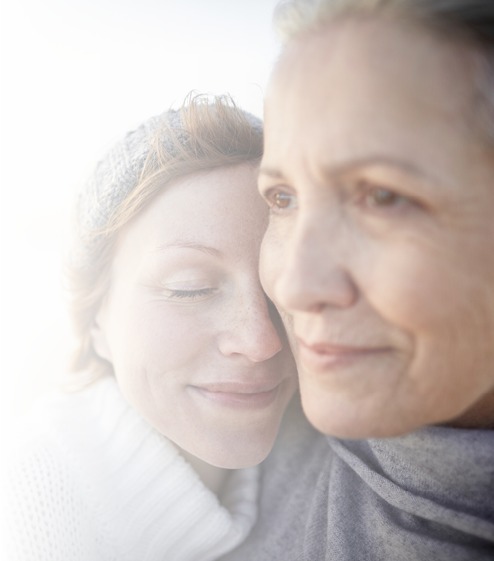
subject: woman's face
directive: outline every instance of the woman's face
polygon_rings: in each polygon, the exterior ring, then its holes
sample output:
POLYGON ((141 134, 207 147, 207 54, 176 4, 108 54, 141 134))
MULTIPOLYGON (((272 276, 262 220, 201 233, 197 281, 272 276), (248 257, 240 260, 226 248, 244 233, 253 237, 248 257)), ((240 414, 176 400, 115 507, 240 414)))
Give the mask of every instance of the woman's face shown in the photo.
POLYGON ((93 340, 98 353, 112 363, 118 383, 125 398, 155 428, 185 450, 207 462, 221 467, 234 468, 257 464, 268 454, 274 441, 283 412, 296 387, 295 367, 279 318, 267 301, 259 281, 258 270, 259 248, 268 218, 268 211, 256 188, 255 170, 247 164, 186 177, 170 186, 126 227, 119 238, 111 274, 111 287, 97 317, 93 340))
MULTIPOLYGON (((260 177, 260 190, 271 206, 270 222, 261 250, 261 278, 266 292, 284 312, 298 363, 302 402, 309 418, 321 431, 343 437, 396 436, 426 424, 443 422, 465 414, 474 422, 480 407, 490 399, 494 383, 494 156, 474 123, 474 110, 481 107, 473 87, 474 54, 435 39, 420 30, 388 21, 343 21, 322 33, 290 44, 276 67, 266 98, 265 150, 260 177)), ((490 423, 494 415, 490 405, 490 423)))

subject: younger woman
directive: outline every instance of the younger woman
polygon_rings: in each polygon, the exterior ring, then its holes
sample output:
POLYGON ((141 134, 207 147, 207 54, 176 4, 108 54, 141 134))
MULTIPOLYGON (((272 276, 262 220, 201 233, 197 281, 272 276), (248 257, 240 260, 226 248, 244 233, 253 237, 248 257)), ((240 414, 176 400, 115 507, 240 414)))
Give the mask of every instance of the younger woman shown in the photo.
POLYGON ((220 97, 211 102, 196 97, 183 107, 147 121, 112 148, 76 199, 77 235, 68 270, 72 297, 72 315, 79 343, 75 365, 78 393, 56 395, 42 402, 32 416, 27 438, 20 444, 9 483, 9 523, 14 559, 45 561, 104 561, 213 560, 237 546, 246 537, 256 519, 258 479, 256 465, 270 452, 285 408, 296 388, 295 368, 278 318, 258 280, 258 251, 268 218, 268 209, 256 190, 256 170, 262 151, 261 122, 220 97))

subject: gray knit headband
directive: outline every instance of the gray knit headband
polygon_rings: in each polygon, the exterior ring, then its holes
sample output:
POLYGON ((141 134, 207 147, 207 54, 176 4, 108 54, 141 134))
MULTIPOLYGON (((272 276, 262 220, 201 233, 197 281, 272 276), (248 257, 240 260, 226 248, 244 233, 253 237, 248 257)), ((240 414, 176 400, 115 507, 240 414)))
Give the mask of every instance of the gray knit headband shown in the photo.
MULTIPOLYGON (((181 110, 170 110, 162 114, 149 118, 134 130, 127 133, 122 139, 115 143, 102 160, 98 162, 94 170, 77 194, 75 208, 75 239, 70 252, 69 261, 72 267, 83 269, 90 265, 92 260, 92 251, 98 241, 93 234, 105 227, 114 212, 137 186, 152 146, 159 131, 164 131, 159 140, 162 150, 173 158, 179 150, 166 131, 173 128, 175 141, 178 140, 183 147, 189 142, 189 134, 185 129, 181 110)), ((241 117, 246 120, 256 133, 262 136, 262 120, 240 109, 236 109, 241 117)), ((214 104, 208 107, 214 110, 214 104)))

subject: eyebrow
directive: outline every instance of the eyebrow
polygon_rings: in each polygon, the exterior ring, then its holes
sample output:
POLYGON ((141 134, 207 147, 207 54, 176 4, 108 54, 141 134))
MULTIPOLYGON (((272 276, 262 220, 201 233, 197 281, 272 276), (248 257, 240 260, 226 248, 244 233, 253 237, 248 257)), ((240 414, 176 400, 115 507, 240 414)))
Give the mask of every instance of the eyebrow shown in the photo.
POLYGON ((217 258, 224 258, 224 254, 216 248, 194 241, 190 240, 178 240, 167 244, 161 245, 157 247, 156 251, 161 251, 169 249, 178 248, 183 248, 194 249, 213 256, 217 258))
POLYGON ((266 175, 275 179, 283 179, 284 177, 282 173, 278 170, 274 168, 266 167, 262 167, 261 165, 258 172, 258 176, 262 175, 266 175))
MULTIPOLYGON (((414 164, 393 157, 376 155, 377 156, 369 156, 341 162, 337 162, 333 165, 323 167, 323 175, 328 178, 333 178, 338 176, 367 166, 380 165, 385 165, 400 169, 408 173, 424 179, 430 180, 437 182, 437 178, 432 177, 427 173, 414 164)), ((270 167, 261 167, 259 170, 259 175, 265 175, 274 179, 284 180, 285 176, 279 169, 270 167)))

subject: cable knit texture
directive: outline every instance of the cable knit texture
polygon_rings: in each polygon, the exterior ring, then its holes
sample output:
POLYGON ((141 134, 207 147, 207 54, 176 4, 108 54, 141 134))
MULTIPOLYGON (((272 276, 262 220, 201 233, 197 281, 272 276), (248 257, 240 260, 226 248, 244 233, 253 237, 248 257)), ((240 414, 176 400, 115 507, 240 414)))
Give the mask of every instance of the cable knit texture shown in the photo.
POLYGON ((75 394, 59 394, 43 399, 30 417, 29 433, 17 446, 6 487, 10 553, 9 560, 26 561, 204 561, 213 560, 233 549, 245 539, 257 518, 258 467, 232 471, 226 483, 220 500, 209 490, 171 442, 152 427, 125 402, 113 378, 105 378, 82 392, 75 394))

